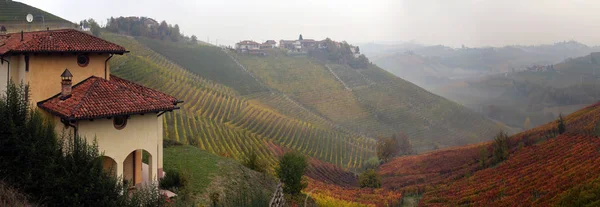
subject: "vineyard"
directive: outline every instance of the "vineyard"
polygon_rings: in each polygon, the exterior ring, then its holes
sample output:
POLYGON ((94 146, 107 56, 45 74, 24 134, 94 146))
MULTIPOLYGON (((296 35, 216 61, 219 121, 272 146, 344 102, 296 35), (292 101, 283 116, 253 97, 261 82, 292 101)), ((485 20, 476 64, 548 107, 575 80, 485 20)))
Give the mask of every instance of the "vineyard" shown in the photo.
MULTIPOLYGON (((188 70, 133 38, 105 33, 105 38, 132 50, 131 54, 115 57, 110 68, 113 74, 170 94, 185 101, 180 110, 164 115, 165 138, 196 146, 211 153, 240 160, 253 151, 273 167, 279 155, 288 150, 296 150, 309 156, 309 167, 306 174, 309 184, 305 192, 310 193, 317 203, 326 206, 385 206, 401 202, 404 194, 423 195, 419 204, 437 206, 471 204, 477 206, 485 206, 492 202, 509 206, 519 201, 541 206, 556 203, 565 191, 596 178, 586 174, 600 168, 593 163, 600 161, 600 141, 595 137, 600 131, 596 124, 600 117, 600 106, 593 105, 565 117, 567 132, 557 138, 554 134, 555 122, 512 136, 509 142, 510 155, 508 160, 492 168, 481 168, 479 162, 481 149, 486 148, 490 151, 490 142, 450 148, 419 155, 400 157, 379 167, 377 172, 382 178, 383 189, 362 189, 357 187, 356 171, 367 158, 375 156, 374 140, 361 134, 388 133, 403 129, 413 140, 413 144, 422 151, 432 149, 433 145, 450 146, 489 140, 499 129, 492 123, 455 104, 374 68, 356 70, 351 68, 334 64, 327 67, 314 63, 308 57, 295 57, 294 62, 275 52, 268 57, 234 56, 261 82, 273 89, 241 92, 233 85, 229 86, 197 74, 203 69, 188 70), (298 88, 303 81, 310 83, 312 87, 298 88), (315 80, 301 74, 300 70, 306 70, 315 80), (305 69, 297 65, 309 65, 305 69), (348 91, 344 86, 353 86, 348 91), (535 143, 526 146, 521 143, 535 143)), ((241 73, 249 73, 237 67, 241 73)))
MULTIPOLYGON (((364 69, 354 69, 344 65, 336 64, 323 65, 309 57, 297 56, 291 57, 278 50, 268 51, 267 57, 260 57, 244 55, 235 55, 236 59, 258 78, 268 86, 289 96, 313 112, 343 128, 356 133, 370 137, 374 137, 378 135, 388 135, 402 131, 406 132, 410 136, 417 151, 427 151, 437 147, 454 146, 488 140, 499 130, 493 122, 458 105, 422 89, 415 85, 398 78, 372 65, 364 69)), ((282 108, 277 105, 271 105, 277 109, 282 108)))
POLYGON ((524 149, 512 154, 509 160, 495 168, 490 168, 476 172, 470 177, 438 186, 437 190, 426 193, 420 204, 425 206, 448 205, 457 205, 488 206, 492 204, 496 206, 511 206, 522 205, 526 203, 535 206, 547 206, 556 202, 555 196, 564 191, 580 183, 586 182, 597 177, 600 172, 600 138, 589 136, 575 136, 563 135, 539 145, 524 149))
POLYGON ((508 142, 509 150, 509 159, 495 166, 483 169, 480 164, 480 159, 485 159, 486 164, 492 160, 491 156, 482 157, 481 152, 485 148, 489 153, 493 150, 490 141, 476 144, 440 150, 420 155, 397 158, 379 167, 377 172, 382 178, 383 188, 396 190, 403 193, 415 193, 424 195, 420 202, 421 206, 459 206, 463 205, 476 206, 512 206, 525 204, 536 206, 545 206, 554 205, 572 194, 564 193, 570 190, 598 178, 600 171, 600 128, 598 124, 600 120, 600 104, 596 104, 580 110, 565 117, 567 131, 561 136, 556 132, 557 122, 551 122, 545 125, 511 136, 508 142))
POLYGON ((363 204, 370 206, 394 206, 400 204, 402 198, 402 194, 390 190, 379 188, 380 189, 352 187, 341 187, 337 185, 327 184, 308 177, 308 186, 305 191, 312 191, 312 195, 317 198, 317 203, 322 202, 328 202, 328 206, 349 206, 348 202, 363 204))
POLYGON ((440 97, 417 87, 409 83, 395 82, 388 82, 353 90, 353 92, 359 99, 366 106, 383 122, 406 133, 410 137, 416 137, 420 139, 413 139, 414 145, 421 147, 418 151, 429 150, 437 145, 444 147, 463 145, 487 140, 500 130, 494 123, 475 113, 453 102, 442 102, 440 97), (408 91, 400 95, 389 93, 392 91, 408 91), (412 86, 414 90, 405 90, 412 86), (456 130, 469 128, 471 130, 456 130), (410 123, 403 120, 412 120, 410 123))
POLYGON ((451 179, 459 178, 470 172, 477 170, 481 147, 487 146, 487 143, 483 143, 435 151, 422 155, 408 156, 397 158, 383 165, 378 169, 378 173, 382 178, 382 187, 389 189, 395 189, 405 193, 421 193, 425 192, 428 186, 439 184, 451 179))
POLYGON ((271 100, 265 102, 287 108, 284 114, 266 104, 244 98, 234 89, 196 75, 195 70, 187 70, 154 51, 132 38, 118 35, 106 34, 104 38, 121 45, 132 51, 129 55, 115 57, 111 66, 112 73, 116 75, 175 96, 184 101, 180 110, 165 114, 164 124, 165 138, 196 146, 212 153, 240 160, 253 151, 272 166, 276 161, 276 156, 266 143, 279 145, 286 148, 297 150, 311 156, 344 168, 358 168, 367 157, 374 156, 374 141, 335 127, 331 122, 300 108, 282 97, 269 93, 253 96, 258 100, 271 100), (260 98, 271 96, 276 98, 260 98))
POLYGON ((191 45, 184 43, 178 43, 149 39, 137 36, 136 40, 156 52, 174 62, 186 69, 204 78, 215 81, 223 85, 227 85, 242 94, 249 94, 268 90, 259 83, 255 81, 253 77, 247 73, 243 72, 235 62, 229 58, 227 54, 223 52, 220 48, 209 46, 191 45))

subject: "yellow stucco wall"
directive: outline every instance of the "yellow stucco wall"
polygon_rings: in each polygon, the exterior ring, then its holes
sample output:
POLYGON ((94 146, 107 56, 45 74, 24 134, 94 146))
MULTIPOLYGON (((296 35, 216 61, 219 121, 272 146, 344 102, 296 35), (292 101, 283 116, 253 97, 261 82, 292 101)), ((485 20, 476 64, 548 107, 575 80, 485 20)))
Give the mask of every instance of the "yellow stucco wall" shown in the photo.
MULTIPOLYGON (((2 62, 4 63, 0 64, 0 93, 3 93, 6 89, 8 81, 8 76, 7 72, 9 64, 8 62, 2 62)), ((3 58, 11 62, 11 57, 5 57, 3 58)))
MULTIPOLYGON (((124 166, 132 166, 132 160, 129 160, 125 163, 127 157, 136 150, 144 150, 151 154, 150 167, 151 171, 150 179, 156 179, 158 168, 162 168, 162 156, 159 160, 160 153, 159 148, 162 152, 162 126, 161 117, 157 117, 155 113, 141 115, 133 115, 128 119, 126 127, 120 130, 114 128, 113 123, 113 119, 96 119, 92 121, 88 120, 80 120, 77 124, 80 136, 84 137, 90 141, 96 139, 100 150, 106 156, 114 159, 117 164, 117 176, 123 176, 124 166)), ((139 156, 139 162, 141 162, 141 152, 139 156)))
MULTIPOLYGON (((128 170, 123 166, 132 166, 134 161, 126 159, 129 154, 137 150, 145 150, 151 154, 151 159, 149 165, 151 174, 149 178, 156 179, 158 170, 163 167, 163 145, 162 140, 163 132, 162 117, 156 117, 156 114, 147 114, 145 115, 135 115, 131 116, 126 127, 120 130, 115 129, 111 119, 80 120, 76 123, 79 135, 86 138, 91 143, 95 138, 102 153, 116 162, 115 169, 117 176, 124 176, 123 172, 128 170)), ((29 56, 29 71, 25 71, 25 59, 23 55, 17 56, 10 56, 10 78, 17 83, 23 82, 30 85, 30 97, 31 105, 35 108, 37 102, 47 99, 59 93, 61 89, 61 81, 60 76, 67 67, 73 75, 73 81, 74 85, 93 75, 100 77, 105 77, 104 64, 109 55, 89 54, 90 62, 86 67, 80 67, 77 63, 75 54, 66 54, 60 55, 38 54, 29 56)), ((59 119, 44 111, 42 112, 49 117, 53 117, 56 131, 59 135, 63 133, 74 134, 73 128, 65 126, 59 119)), ((6 89, 6 70, 7 64, 0 65, 0 87, 6 89)), ((136 172, 136 184, 141 179, 140 172, 136 172)), ((139 165, 142 159, 141 151, 137 151, 140 155, 136 161, 139 165)), ((110 162, 106 161, 104 165, 108 166, 110 162)), ((106 75, 111 75, 109 70, 106 75)))
MULTIPOLYGON (((22 73, 25 73, 24 82, 30 84, 30 92, 31 102, 34 104, 40 101, 44 100, 57 94, 61 91, 61 80, 60 76, 66 68, 73 74, 73 83, 74 85, 91 76, 104 77, 104 62, 110 56, 107 54, 89 54, 89 64, 85 67, 80 67, 77 63, 76 58, 77 56, 73 54, 55 55, 37 54, 39 55, 30 55, 29 64, 29 72, 24 71, 25 66, 23 56, 21 56, 20 66, 22 73)), ((110 75, 109 70, 106 74, 110 75)), ((11 72, 13 71, 11 64, 11 72)), ((111 66, 107 65, 107 69, 111 66)), ((20 73, 19 76, 23 77, 20 73)))

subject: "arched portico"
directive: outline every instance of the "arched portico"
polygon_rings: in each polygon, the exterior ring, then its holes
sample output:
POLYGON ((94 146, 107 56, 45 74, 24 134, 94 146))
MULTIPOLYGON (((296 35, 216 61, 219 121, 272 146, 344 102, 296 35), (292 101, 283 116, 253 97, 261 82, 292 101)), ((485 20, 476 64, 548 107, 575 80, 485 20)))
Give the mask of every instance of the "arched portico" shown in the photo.
POLYGON ((113 158, 106 156, 101 156, 100 159, 102 160, 102 164, 104 171, 116 177, 118 175, 117 172, 118 168, 117 163, 113 158))
POLYGON ((128 154, 123 162, 123 167, 122 174, 123 180, 132 186, 135 186, 139 184, 147 183, 152 181, 154 177, 153 170, 156 166, 156 160, 149 151, 142 149, 137 149, 128 154))

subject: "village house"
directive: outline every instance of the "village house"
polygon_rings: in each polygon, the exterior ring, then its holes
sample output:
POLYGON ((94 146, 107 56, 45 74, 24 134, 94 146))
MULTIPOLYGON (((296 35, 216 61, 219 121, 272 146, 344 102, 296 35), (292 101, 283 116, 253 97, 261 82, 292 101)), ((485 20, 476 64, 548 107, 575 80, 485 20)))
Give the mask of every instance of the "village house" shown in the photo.
POLYGON ((296 40, 280 40, 279 44, 279 48, 290 50, 294 50, 299 49, 299 43, 298 45, 294 44, 298 41, 296 40), (298 46, 298 48, 295 47, 298 46))
POLYGON ((303 50, 307 51, 308 50, 317 48, 318 43, 319 42, 312 39, 304 39, 299 41, 303 50))
POLYGON ((266 41, 260 45, 260 49, 270 49, 278 47, 275 45, 277 44, 276 41, 272 40, 268 40, 266 41))
POLYGON ((260 44, 254 41, 249 40, 245 40, 235 44, 235 50, 239 53, 252 52, 250 51, 256 50, 260 50, 260 44))
POLYGON ((50 120, 54 120, 57 133, 66 133, 83 137, 91 142, 95 139, 101 152, 105 170, 135 186, 163 177, 163 131, 162 114, 180 108, 176 105, 181 102, 171 96, 112 75, 110 69, 110 59, 115 55, 122 55, 128 52, 125 48, 83 32, 71 29, 12 33, 0 35, 0 88, 3 92, 10 81, 29 84, 28 97, 33 108, 39 108, 50 120), (148 164, 142 163, 142 156, 148 156, 148 164))

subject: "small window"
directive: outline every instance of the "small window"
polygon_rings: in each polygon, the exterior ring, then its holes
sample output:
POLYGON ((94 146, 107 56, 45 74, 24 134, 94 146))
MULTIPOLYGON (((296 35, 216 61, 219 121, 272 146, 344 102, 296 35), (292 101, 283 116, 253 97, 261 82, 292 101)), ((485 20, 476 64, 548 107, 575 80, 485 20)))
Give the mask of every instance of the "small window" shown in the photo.
POLYGON ((86 67, 89 63, 89 56, 84 54, 81 54, 77 56, 77 62, 80 67, 86 67))
POLYGON ((25 55, 24 57, 25 63, 25 71, 28 72, 29 72, 29 55, 25 55))
POLYGON ((123 129, 126 126, 127 122, 127 117, 123 116, 116 116, 118 117, 114 117, 113 122, 115 128, 121 130, 119 129, 123 129))

